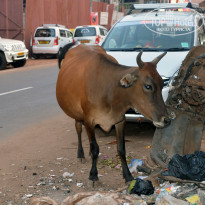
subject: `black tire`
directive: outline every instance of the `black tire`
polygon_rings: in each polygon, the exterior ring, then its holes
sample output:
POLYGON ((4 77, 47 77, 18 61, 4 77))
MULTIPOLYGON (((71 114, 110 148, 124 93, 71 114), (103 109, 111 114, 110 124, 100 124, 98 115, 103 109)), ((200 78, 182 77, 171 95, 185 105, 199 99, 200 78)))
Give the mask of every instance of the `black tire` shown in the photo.
POLYGON ((40 54, 32 54, 32 57, 36 59, 39 59, 40 58, 40 54))
POLYGON ((5 56, 3 53, 0 53, 0 70, 6 69, 5 68, 7 64, 5 56))
POLYGON ((22 59, 24 60, 20 60, 12 63, 13 67, 18 68, 19 67, 23 67, 26 63, 26 59, 22 59))
POLYGON ((61 47, 55 57, 58 59, 62 51, 62 49, 61 47))

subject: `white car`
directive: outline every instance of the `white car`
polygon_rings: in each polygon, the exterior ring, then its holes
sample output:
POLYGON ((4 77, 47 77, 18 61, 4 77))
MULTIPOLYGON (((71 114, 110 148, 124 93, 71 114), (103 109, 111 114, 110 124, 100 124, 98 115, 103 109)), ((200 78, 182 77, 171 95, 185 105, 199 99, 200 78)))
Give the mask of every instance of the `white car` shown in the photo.
POLYGON ((76 41, 80 41, 78 42, 86 44, 90 45, 93 45, 97 44, 102 43, 106 36, 108 32, 108 31, 105 27, 98 25, 88 25, 84 26, 77 26, 75 29, 74 36, 74 40, 76 41))
POLYGON ((173 83, 175 82, 175 78, 177 75, 179 71, 178 69, 174 74, 169 80, 167 84, 167 86, 166 84, 162 90, 162 96, 164 101, 166 102, 167 98, 168 98, 169 92, 171 92, 174 88, 173 83))
POLYGON ((10 64, 14 66, 12 67, 21 67, 25 65, 28 58, 28 50, 23 42, 19 40, 8 39, 2 38, 0 36, 0 70, 4 69, 6 66, 10 64))
MULTIPOLYGON (((168 91, 166 87, 169 80, 180 67, 181 64, 192 47, 198 45, 203 45, 205 42, 205 31, 204 16, 195 10, 187 8, 187 6, 197 6, 192 4, 162 4, 133 4, 133 10, 138 10, 138 13, 128 15, 119 20, 111 29, 101 46, 106 50, 108 54, 114 57, 120 64, 128 66, 137 66, 136 57, 141 50, 143 50, 142 60, 146 62, 150 61, 167 50, 167 53, 157 65, 157 70, 163 79, 166 90, 162 91, 163 96, 168 91), (139 12, 140 9, 143 12, 139 12)), ((125 116, 126 116, 127 120, 135 120, 139 117, 143 117, 140 113, 136 113, 132 110, 128 110, 125 116)), ((164 96, 165 99, 168 96, 164 96)))
POLYGON ((43 26, 37 28, 34 34, 32 46, 32 53, 33 57, 38 58, 42 55, 49 54, 51 54, 57 56, 63 47, 67 44, 74 42, 73 34, 72 33, 69 29, 65 28, 65 26, 57 24, 43 24, 43 26))

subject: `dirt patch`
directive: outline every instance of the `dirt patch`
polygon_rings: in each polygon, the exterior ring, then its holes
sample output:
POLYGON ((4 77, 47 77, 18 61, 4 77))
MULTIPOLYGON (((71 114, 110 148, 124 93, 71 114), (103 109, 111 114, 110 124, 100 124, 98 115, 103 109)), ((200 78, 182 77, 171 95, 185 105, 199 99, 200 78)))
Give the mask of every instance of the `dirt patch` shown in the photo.
MULTIPOLYGON (((98 162, 98 170, 100 178, 100 185, 94 188, 90 186, 88 178, 91 165, 91 160, 89 156, 89 143, 84 129, 83 132, 83 143, 86 159, 85 165, 77 161, 77 139, 74 126, 74 121, 63 114, 55 118, 38 124, 29 128, 1 143, 0 148, 0 155, 2 156, 0 160, 0 201, 2 205, 8 203, 18 205, 28 203, 30 196, 49 196, 58 202, 62 202, 68 195, 84 191, 92 191, 115 190, 125 185, 121 172, 117 157, 116 147, 114 133, 113 129, 110 134, 106 134, 98 129, 96 130, 98 143, 100 147, 100 156, 98 162), (63 178, 64 172, 75 173, 71 178, 63 178), (105 162, 105 156, 110 163, 105 162)), ((126 146, 128 159, 133 158, 141 158, 149 155, 150 148, 146 146, 151 145, 152 137, 155 129, 149 124, 133 124, 129 123, 126 128, 126 146)))
POLYGON ((57 66, 57 62, 58 60, 56 59, 28 59, 26 64, 25 67, 28 68, 26 67, 31 67, 35 66, 39 67, 39 65, 42 65, 47 66, 51 64, 56 64, 57 66))
MULTIPOLYGON (((17 205, 28 204, 31 197, 49 196, 58 203, 62 202, 67 196, 80 192, 89 191, 105 191, 116 190, 126 185, 122 177, 121 171, 116 154, 115 133, 113 129, 108 135, 98 129, 96 130, 97 136, 97 141, 100 147, 100 154, 98 162, 98 168, 100 183, 93 188, 88 179, 89 173, 91 166, 91 160, 89 156, 89 143, 84 129, 83 132, 83 143, 86 159, 85 165, 77 161, 77 138, 74 126, 74 121, 63 114, 51 119, 45 121, 26 129, 5 141, 0 144, 0 197, 0 204, 13 204, 17 205), (63 176, 66 172, 75 175, 65 178, 63 176)), ((149 156, 152 139, 155 129, 149 124, 137 124, 129 123, 126 127, 126 144, 127 158, 138 158, 142 159, 145 156, 149 156)), ((204 150, 205 141, 203 140, 202 150, 204 150)))

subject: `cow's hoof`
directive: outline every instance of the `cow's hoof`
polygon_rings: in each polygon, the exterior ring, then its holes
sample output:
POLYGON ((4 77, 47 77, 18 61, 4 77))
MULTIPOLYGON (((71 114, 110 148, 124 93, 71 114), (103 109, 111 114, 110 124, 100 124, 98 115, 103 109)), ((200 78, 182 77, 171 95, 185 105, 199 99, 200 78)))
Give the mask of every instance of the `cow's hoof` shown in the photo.
POLYGON ((132 176, 127 177, 125 179, 125 183, 128 184, 135 178, 132 176))
POLYGON ((86 161, 85 158, 78 158, 78 161, 83 164, 85 164, 86 161))
POLYGON ((88 183, 88 187, 91 188, 95 188, 102 187, 102 181, 101 183, 98 179, 97 181, 93 181, 89 180, 88 183))

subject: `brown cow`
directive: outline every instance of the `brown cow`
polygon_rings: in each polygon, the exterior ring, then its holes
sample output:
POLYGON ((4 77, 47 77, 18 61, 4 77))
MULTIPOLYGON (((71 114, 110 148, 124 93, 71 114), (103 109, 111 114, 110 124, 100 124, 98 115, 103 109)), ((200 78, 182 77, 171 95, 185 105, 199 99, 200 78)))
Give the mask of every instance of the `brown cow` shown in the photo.
POLYGON ((78 137, 78 150, 77 157, 83 159, 84 153, 81 140, 82 124, 85 126, 90 144, 90 151, 92 158, 92 166, 89 177, 90 180, 94 181, 98 180, 98 172, 96 166, 99 151, 99 147, 96 141, 94 129, 98 124, 103 130, 108 131, 115 125, 117 142, 117 150, 121 159, 123 175, 126 182, 133 179, 126 162, 125 143, 124 134, 125 116, 125 112, 130 108, 140 111, 144 116, 152 121, 158 127, 163 127, 170 123, 161 93, 163 82, 160 76, 156 70, 156 66, 159 61, 166 53, 163 53, 151 62, 143 62, 141 59, 142 52, 138 53, 137 60, 139 67, 129 67, 118 64, 114 58, 108 55, 102 47, 98 46, 87 46, 82 44, 69 50, 65 56, 58 78, 56 92, 58 102, 60 106, 66 114, 75 120, 75 124, 78 137))

